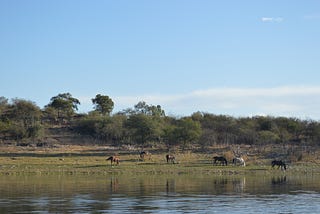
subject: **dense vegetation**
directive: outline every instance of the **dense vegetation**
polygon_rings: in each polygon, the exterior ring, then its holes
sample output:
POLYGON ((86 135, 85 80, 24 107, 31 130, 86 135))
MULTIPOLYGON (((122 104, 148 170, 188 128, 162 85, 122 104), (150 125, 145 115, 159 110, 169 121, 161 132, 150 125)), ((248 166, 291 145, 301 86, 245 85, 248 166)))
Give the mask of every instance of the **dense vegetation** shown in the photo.
POLYGON ((93 110, 85 114, 76 114, 77 109, 80 102, 69 93, 63 93, 51 98, 48 104, 42 110, 34 102, 17 98, 10 101, 4 97, 0 97, 0 144, 9 141, 22 142, 27 141, 40 142, 45 141, 45 130, 60 127, 66 127, 76 135, 88 136, 96 142, 108 145, 134 145, 142 148, 148 146, 164 146, 168 148, 178 147, 182 149, 195 148, 205 149, 211 146, 220 144, 229 145, 239 144, 260 145, 272 144, 299 145, 318 145, 320 138, 320 123, 312 120, 303 120, 294 118, 263 116, 245 117, 237 118, 225 115, 217 115, 209 113, 196 112, 189 116, 180 118, 166 115, 160 105, 149 105, 142 101, 138 103, 133 107, 112 114, 114 103, 109 96, 98 94, 92 100, 93 110))

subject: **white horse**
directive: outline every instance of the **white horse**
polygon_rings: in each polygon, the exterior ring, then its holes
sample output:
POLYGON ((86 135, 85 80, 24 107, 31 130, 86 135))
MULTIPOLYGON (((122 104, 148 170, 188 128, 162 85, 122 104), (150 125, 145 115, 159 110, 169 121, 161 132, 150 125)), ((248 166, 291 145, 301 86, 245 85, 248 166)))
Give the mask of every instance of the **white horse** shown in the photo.
POLYGON ((241 157, 236 157, 234 158, 233 159, 233 164, 235 165, 244 166, 245 168, 246 165, 244 159, 241 157))

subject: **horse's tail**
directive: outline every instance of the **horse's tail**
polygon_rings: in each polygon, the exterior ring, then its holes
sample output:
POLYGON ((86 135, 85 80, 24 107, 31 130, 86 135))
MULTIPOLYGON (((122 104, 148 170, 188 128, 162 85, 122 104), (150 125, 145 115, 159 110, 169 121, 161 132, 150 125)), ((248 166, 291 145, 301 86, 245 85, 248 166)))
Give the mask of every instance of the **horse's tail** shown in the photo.
POLYGON ((113 156, 110 156, 110 157, 105 160, 112 160, 113 158, 113 156))

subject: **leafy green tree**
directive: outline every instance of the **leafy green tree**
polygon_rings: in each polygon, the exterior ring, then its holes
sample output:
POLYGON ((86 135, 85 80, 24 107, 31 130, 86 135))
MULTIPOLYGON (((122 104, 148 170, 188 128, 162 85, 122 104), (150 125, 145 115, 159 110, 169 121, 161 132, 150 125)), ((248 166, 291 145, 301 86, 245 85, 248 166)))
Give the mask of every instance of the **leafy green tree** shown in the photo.
POLYGON ((114 107, 114 103, 110 97, 109 99, 109 96, 98 94, 96 96, 92 101, 95 106, 95 110, 99 112, 103 115, 110 115, 114 107))
POLYGON ((115 145, 119 146, 123 143, 127 136, 126 130, 124 127, 126 121, 126 117, 122 115, 115 115, 111 117, 106 117, 100 122, 96 128, 97 129, 96 131, 100 138, 107 142, 109 142, 113 145, 115 145))
POLYGON ((33 102, 21 99, 13 99, 13 101, 12 106, 11 104, 7 113, 8 114, 7 116, 11 122, 10 125, 10 129, 9 131, 13 136, 14 134, 16 139, 29 138, 34 138, 38 137, 41 132, 42 129, 40 123, 41 111, 39 107, 33 102))
POLYGON ((237 143, 240 144, 254 145, 257 141, 258 135, 257 128, 258 124, 251 118, 248 117, 244 118, 239 118, 237 121, 237 125, 238 129, 237 134, 237 143))
POLYGON ((8 108, 8 99, 2 96, 0 98, 0 117, 5 110, 6 109, 8 108))
POLYGON ((103 118, 97 112, 93 111, 94 112, 90 112, 89 114, 82 118, 78 120, 73 122, 73 125, 75 129, 79 134, 84 135, 88 135, 94 138, 99 138, 98 128, 96 127, 99 127, 103 120, 103 118))
POLYGON ((232 144, 237 142, 237 133, 238 131, 237 122, 235 118, 229 116, 223 115, 204 114, 203 118, 201 122, 202 124, 202 128, 207 131, 205 132, 210 134, 209 139, 211 139, 215 141, 215 143, 222 144, 232 144))
POLYGON ((129 108, 119 113, 119 114, 126 115, 128 119, 125 127, 130 130, 131 135, 131 139, 133 140, 143 147, 144 147, 147 142, 153 142, 161 143, 161 138, 164 126, 165 113, 162 109, 160 105, 155 106, 146 104, 146 102, 142 101, 134 105, 134 109, 129 108))
POLYGON ((135 114, 143 114, 151 116, 164 117, 165 115, 165 111, 163 110, 162 109, 160 105, 155 106, 153 105, 149 105, 145 103, 147 102, 141 101, 134 106, 134 110, 132 112, 135 114))
POLYGON ((272 130, 276 129, 276 124, 274 120, 274 118, 267 116, 269 117, 261 116, 256 116, 258 117, 254 117, 253 120, 255 120, 257 122, 258 126, 258 131, 274 131, 272 130))
POLYGON ((65 119, 70 120, 70 118, 74 115, 76 110, 78 110, 78 105, 80 105, 80 101, 72 96, 70 93, 61 93, 63 94, 58 94, 58 95, 51 98, 50 102, 46 107, 46 108, 50 107, 54 108, 57 112, 57 116, 61 121, 59 122, 61 122, 65 119))
POLYGON ((180 144, 180 134, 178 130, 177 123, 176 119, 169 117, 167 117, 165 123, 161 137, 164 143, 167 148, 168 152, 172 149, 180 144))
POLYGON ((43 123, 55 124, 59 122, 59 118, 58 111, 57 109, 51 106, 47 106, 49 105, 45 106, 44 110, 43 111, 43 117, 42 119, 43 123))
POLYGON ((263 130, 258 132, 258 141, 261 145, 265 145, 270 144, 279 143, 280 141, 280 137, 275 133, 271 131, 270 131, 263 130))
POLYGON ((15 120, 20 122, 26 127, 30 127, 32 126, 39 121, 41 115, 41 111, 39 107, 33 102, 21 99, 14 99, 10 109, 10 117, 15 120))
POLYGON ((186 117, 179 120, 177 124, 177 128, 175 132, 176 132, 175 136, 177 136, 179 140, 182 144, 182 149, 185 150, 188 144, 192 143, 193 142, 197 142, 199 139, 202 133, 202 131, 200 123, 197 121, 193 121, 190 117, 186 117))
POLYGON ((9 107, 8 100, 7 98, 1 96, 0 99, 0 138, 4 135, 6 130, 7 130, 9 126, 9 122, 7 117, 6 116, 6 111, 7 111, 9 107))
POLYGON ((155 122, 152 119, 152 118, 144 114, 134 114, 129 117, 126 123, 126 127, 130 129, 133 139, 143 148, 148 141, 154 140, 157 134, 155 122))
POLYGON ((320 124, 318 122, 311 120, 310 120, 306 122, 305 130, 304 131, 304 135, 305 141, 309 143, 310 144, 314 144, 319 142, 320 138, 320 124))
POLYGON ((149 106, 145 103, 147 102, 141 101, 134 106, 134 111, 132 111, 136 114, 143 114, 148 115, 149 113, 149 106))

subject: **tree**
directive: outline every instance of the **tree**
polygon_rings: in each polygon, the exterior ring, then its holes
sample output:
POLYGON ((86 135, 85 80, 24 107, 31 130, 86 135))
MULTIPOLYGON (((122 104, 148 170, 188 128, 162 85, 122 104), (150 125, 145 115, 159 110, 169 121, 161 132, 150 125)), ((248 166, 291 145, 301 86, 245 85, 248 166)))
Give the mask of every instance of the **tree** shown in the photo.
POLYGON ((166 118, 166 123, 164 126, 163 131, 161 136, 163 141, 167 148, 168 152, 174 147, 179 145, 180 142, 178 128, 176 119, 169 117, 166 118))
POLYGON ((0 96, 0 117, 1 115, 5 110, 8 106, 8 99, 2 96, 0 96))
POLYGON ((207 137, 212 140, 216 142, 213 143, 225 144, 229 144, 236 143, 238 126, 237 128, 237 121, 233 117, 222 115, 215 115, 207 113, 203 115, 203 118, 201 122, 202 127, 205 131, 205 134, 209 136, 207 137))
POLYGON ((7 123, 9 123, 8 119, 5 115, 5 114, 9 107, 8 100, 7 98, 1 96, 0 99, 0 135, 1 137, 1 132, 5 132, 3 131, 7 130, 9 124, 7 123))
POLYGON ((39 121, 41 115, 41 111, 39 107, 33 102, 21 99, 14 99, 10 109, 10 118, 15 119, 13 120, 19 121, 26 127, 30 127, 34 125, 35 123, 39 121))
POLYGON ((256 143, 258 139, 258 135, 257 128, 258 125, 255 120, 250 119, 252 118, 247 117, 245 118, 239 118, 237 121, 238 131, 238 135, 237 140, 238 144, 247 144, 252 145, 256 143))
POLYGON ((200 123, 197 121, 193 121, 190 117, 186 117, 179 120, 177 125, 176 134, 178 137, 178 138, 182 144, 182 149, 184 150, 188 144, 193 142, 198 141, 202 133, 202 131, 200 123))
POLYGON ((134 106, 134 108, 133 112, 136 114, 143 114, 151 116, 156 116, 161 117, 165 116, 165 112, 162 109, 160 105, 155 106, 153 105, 147 105, 146 102, 142 101, 139 102, 139 103, 134 106))
POLYGON ((114 103, 110 97, 109 99, 109 96, 98 94, 96 96, 92 101, 95 106, 95 110, 99 112, 103 115, 110 115, 111 111, 112 112, 114 105, 114 103))
POLYGON ((27 137, 35 138, 35 137, 39 136, 41 130, 40 119, 41 115, 41 111, 39 107, 33 102, 21 99, 14 99, 12 105, 11 104, 7 113, 7 116, 11 122, 10 128, 9 132, 13 135, 15 135, 14 138, 19 139, 21 139, 27 137))
POLYGON ((131 115, 127 121, 126 125, 131 131, 133 139, 144 148, 145 145, 147 141, 152 140, 155 138, 156 134, 156 130, 157 130, 154 122, 151 117, 148 116, 144 114, 133 114, 135 115, 131 115))
POLYGON ((97 129, 96 131, 99 136, 103 139, 108 142, 111 142, 113 146, 114 145, 120 146, 126 136, 126 129, 125 131, 124 126, 126 119, 126 117, 122 115, 114 115, 111 117, 106 117, 100 122, 96 128, 97 129))
POLYGON ((58 94, 58 95, 51 98, 50 103, 45 107, 51 107, 57 110, 58 119, 62 120, 60 122, 64 120, 62 119, 70 119, 74 114, 77 109, 78 111, 78 105, 80 105, 80 101, 78 99, 71 97, 73 96, 69 93, 65 93, 61 94, 58 94))

